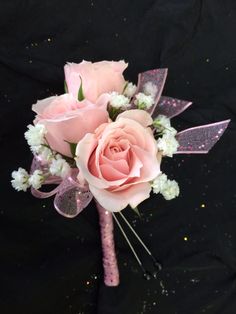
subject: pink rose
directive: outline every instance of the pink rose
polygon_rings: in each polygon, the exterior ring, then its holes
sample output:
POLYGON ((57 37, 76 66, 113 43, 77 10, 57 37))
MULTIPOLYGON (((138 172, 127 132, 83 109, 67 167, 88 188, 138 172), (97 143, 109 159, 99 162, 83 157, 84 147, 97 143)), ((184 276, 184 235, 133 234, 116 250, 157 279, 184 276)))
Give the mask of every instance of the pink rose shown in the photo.
POLYGON ((65 72, 65 79, 67 84, 68 90, 73 96, 77 98, 82 78, 83 93, 86 99, 90 100, 91 102, 95 102, 99 96, 105 93, 115 91, 121 93, 125 85, 125 80, 122 74, 128 65, 128 64, 123 61, 113 62, 115 61, 103 61, 94 63, 86 61, 82 61, 82 62, 78 64, 74 63, 70 63, 66 64, 64 68, 65 72))
POLYGON ((152 124, 153 120, 149 114, 142 110, 129 110, 119 115, 115 122, 105 123, 98 127, 93 134, 86 134, 84 138, 78 143, 76 150, 76 159, 77 165, 80 171, 79 175, 88 182, 90 190, 101 206, 110 211, 119 211, 123 209, 128 205, 134 208, 149 196, 151 189, 150 183, 160 172, 160 161, 157 150, 157 146, 151 130, 148 126, 152 124))
POLYGON ((32 110, 37 113, 34 123, 40 123, 45 125, 47 131, 46 138, 51 148, 56 151, 66 156, 71 156, 70 147, 66 141, 73 143, 78 143, 83 138, 86 133, 94 131, 101 124, 108 121, 108 112, 105 110, 110 97, 108 94, 104 94, 98 98, 97 102, 94 104, 87 100, 84 100, 80 102, 75 99, 71 94, 65 94, 60 96, 55 96, 40 100, 32 106, 32 110))

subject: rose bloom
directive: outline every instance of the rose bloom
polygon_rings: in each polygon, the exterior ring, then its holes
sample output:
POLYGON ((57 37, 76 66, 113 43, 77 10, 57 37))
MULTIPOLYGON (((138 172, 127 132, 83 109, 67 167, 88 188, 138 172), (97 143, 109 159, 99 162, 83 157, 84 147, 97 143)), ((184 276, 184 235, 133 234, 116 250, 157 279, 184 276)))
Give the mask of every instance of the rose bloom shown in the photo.
POLYGON ((92 103, 86 99, 79 102, 71 94, 66 94, 59 96, 55 96, 40 100, 32 106, 32 110, 37 113, 34 123, 44 124, 47 130, 46 139, 52 149, 66 156, 71 157, 70 145, 66 142, 77 143, 83 138, 86 133, 94 131, 101 124, 108 121, 108 114, 106 110, 107 104, 110 98, 109 94, 104 94, 99 97, 95 103, 92 103))
POLYGON ((114 92, 122 93, 124 87, 126 83, 122 73, 127 68, 128 64, 123 61, 103 61, 94 63, 86 61, 82 61, 82 62, 78 64, 74 63, 67 63, 64 68, 65 74, 65 79, 67 84, 68 92, 77 98, 78 92, 82 81, 83 93, 86 99, 92 102, 96 102, 99 96, 103 94, 103 93, 114 92))
POLYGON ((107 210, 112 211, 119 211, 123 209, 128 205, 134 208, 141 202, 149 197, 151 189, 150 182, 160 174, 160 158, 152 131, 148 126, 152 124, 153 120, 149 114, 142 110, 130 110, 122 113, 118 116, 115 122, 105 123, 98 127, 94 133, 86 134, 82 140, 78 143, 76 150, 76 158, 77 165, 80 171, 79 179, 85 179, 89 185, 90 190, 100 205, 107 210))

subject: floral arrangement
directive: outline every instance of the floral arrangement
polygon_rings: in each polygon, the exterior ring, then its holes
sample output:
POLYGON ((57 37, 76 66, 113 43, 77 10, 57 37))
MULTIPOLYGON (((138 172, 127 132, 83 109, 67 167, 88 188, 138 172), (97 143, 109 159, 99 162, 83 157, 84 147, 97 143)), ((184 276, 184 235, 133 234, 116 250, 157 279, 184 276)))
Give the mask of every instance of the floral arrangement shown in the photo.
POLYGON ((21 167, 12 173, 12 186, 18 191, 25 191, 30 188, 33 195, 40 198, 49 197, 55 195, 54 206, 58 212, 67 217, 76 217, 89 203, 94 198, 96 202, 100 220, 105 283, 110 286, 116 286, 119 282, 119 276, 113 240, 113 216, 118 223, 114 212, 119 212, 129 206, 137 212, 137 206, 146 199, 150 197, 150 193, 161 193, 166 200, 171 200, 179 195, 179 187, 177 181, 169 179, 161 170, 161 162, 163 157, 171 157, 177 153, 207 153, 219 139, 227 127, 230 120, 223 121, 193 128, 178 132, 171 125, 170 119, 189 107, 191 102, 161 96, 167 74, 167 69, 156 69, 139 74, 137 86, 131 82, 125 80, 123 73, 128 64, 123 61, 105 61, 92 63, 85 61, 78 64, 71 63, 65 64, 65 94, 51 97, 39 101, 31 107, 36 114, 32 125, 28 125, 28 129, 25 133, 25 137, 34 156, 30 173, 21 167), (42 186, 48 184, 57 184, 56 188, 49 192, 39 190, 42 186))

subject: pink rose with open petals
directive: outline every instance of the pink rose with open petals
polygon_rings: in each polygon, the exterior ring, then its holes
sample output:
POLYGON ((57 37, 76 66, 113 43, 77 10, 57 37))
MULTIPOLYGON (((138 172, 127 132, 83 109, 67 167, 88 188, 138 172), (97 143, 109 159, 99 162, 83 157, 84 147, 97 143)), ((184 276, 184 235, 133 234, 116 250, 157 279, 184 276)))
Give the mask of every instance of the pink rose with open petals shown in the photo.
POLYGON ((68 92, 77 98, 79 89, 82 81, 83 93, 86 99, 92 102, 96 102, 97 98, 104 93, 116 91, 116 92, 121 93, 125 85, 125 80, 122 73, 126 68, 129 65, 123 61, 103 61, 94 63, 86 61, 82 61, 82 62, 78 64, 74 63, 67 63, 64 68, 65 74, 65 79, 67 84, 68 92))
POLYGON ((144 200, 148 198, 151 190, 150 182, 160 173, 160 161, 157 150, 157 146, 151 130, 148 126, 152 124, 153 120, 149 114, 142 110, 129 110, 119 115, 115 122, 105 123, 96 129, 94 133, 86 134, 82 140, 78 143, 76 150, 76 161, 80 172, 79 176, 81 176, 88 182, 90 190, 100 205, 107 210, 115 212, 123 209, 128 205, 134 208, 144 200))
POLYGON ((46 138, 51 148, 56 151, 66 156, 71 157, 70 145, 66 142, 77 143, 83 138, 86 133, 94 131, 101 124, 108 121, 108 115, 106 108, 108 102, 111 97, 107 94, 101 95, 94 104, 87 100, 84 100, 80 102, 75 99, 71 94, 65 94, 60 96, 55 96, 40 100, 32 106, 32 110, 37 113, 34 123, 40 123, 45 125, 47 131, 46 138))

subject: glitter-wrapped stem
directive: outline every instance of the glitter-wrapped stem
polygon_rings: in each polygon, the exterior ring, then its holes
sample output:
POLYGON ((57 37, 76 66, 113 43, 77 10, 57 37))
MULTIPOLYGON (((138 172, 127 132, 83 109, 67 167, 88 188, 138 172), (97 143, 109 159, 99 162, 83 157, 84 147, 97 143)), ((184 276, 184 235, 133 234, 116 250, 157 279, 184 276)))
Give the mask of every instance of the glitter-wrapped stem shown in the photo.
POLYGON ((101 239, 103 254, 104 281, 105 285, 110 286, 115 286, 119 285, 119 272, 118 268, 114 242, 113 225, 113 220, 112 213, 108 211, 107 211, 101 206, 97 203, 97 207, 99 216, 101 239))

